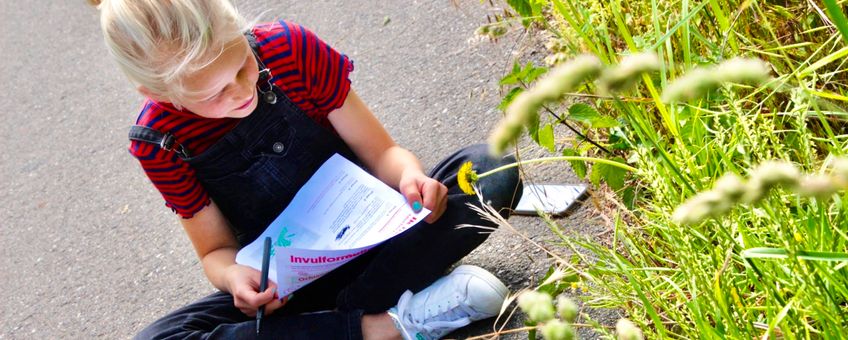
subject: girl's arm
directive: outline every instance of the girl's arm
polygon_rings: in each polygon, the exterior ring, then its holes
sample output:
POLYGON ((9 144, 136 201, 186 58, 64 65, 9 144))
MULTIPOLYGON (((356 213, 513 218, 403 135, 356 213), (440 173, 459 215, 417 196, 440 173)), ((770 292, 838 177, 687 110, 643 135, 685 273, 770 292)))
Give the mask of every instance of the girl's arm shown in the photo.
POLYGON ((447 199, 447 188, 441 183, 426 176, 417 157, 407 150, 397 145, 363 101, 351 89, 343 105, 329 114, 329 120, 340 136, 371 171, 379 179, 400 191, 405 197, 414 210, 418 211, 422 206, 432 211, 425 221, 431 223, 438 219, 445 210, 447 199))
POLYGON ((253 268, 236 264, 235 260, 239 245, 229 227, 226 219, 217 206, 212 202, 197 213, 191 218, 180 220, 202 264, 208 280, 219 290, 232 294, 234 298, 234 305, 246 314, 250 316, 254 315, 259 306, 265 304, 268 313, 284 305, 279 300, 274 299, 276 286, 269 282, 270 286, 265 292, 258 292, 261 273, 253 268))

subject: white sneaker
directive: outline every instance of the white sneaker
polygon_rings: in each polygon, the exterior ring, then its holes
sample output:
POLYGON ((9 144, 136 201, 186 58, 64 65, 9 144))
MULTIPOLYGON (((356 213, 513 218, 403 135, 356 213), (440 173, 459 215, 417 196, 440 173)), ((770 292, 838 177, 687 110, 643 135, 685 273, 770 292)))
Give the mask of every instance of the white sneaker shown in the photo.
POLYGON ((397 305, 389 310, 388 314, 393 318, 404 339, 411 340, 432 340, 439 339, 457 329, 476 321, 495 316, 499 313, 502 305, 508 293, 508 289, 497 277, 480 267, 469 265, 461 265, 448 275, 441 278, 428 287, 414 295, 411 291, 406 291, 401 297, 397 305))

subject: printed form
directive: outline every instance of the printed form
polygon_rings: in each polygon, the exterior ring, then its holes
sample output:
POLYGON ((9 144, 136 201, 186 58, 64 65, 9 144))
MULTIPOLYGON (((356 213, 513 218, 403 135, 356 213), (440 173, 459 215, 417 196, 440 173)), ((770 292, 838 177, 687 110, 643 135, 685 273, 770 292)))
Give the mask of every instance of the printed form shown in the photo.
POLYGON ((236 259, 237 263, 261 270, 264 237, 271 237, 273 245, 269 278, 278 284, 278 295, 282 298, 369 250, 384 241, 408 229, 426 217, 431 211, 424 209, 418 213, 414 212, 401 194, 340 155, 335 154, 320 167, 297 193, 289 205, 256 240, 239 251, 236 259))

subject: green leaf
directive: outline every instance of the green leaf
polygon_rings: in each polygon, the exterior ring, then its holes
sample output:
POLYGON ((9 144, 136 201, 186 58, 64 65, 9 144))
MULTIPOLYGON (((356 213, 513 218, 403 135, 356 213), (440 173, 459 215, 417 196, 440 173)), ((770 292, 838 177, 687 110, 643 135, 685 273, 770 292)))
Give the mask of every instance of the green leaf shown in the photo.
POLYGON ((498 110, 505 111, 508 106, 514 99, 517 95, 524 91, 524 89, 520 87, 516 87, 512 89, 503 97, 503 98, 498 106, 498 110))
POLYGON ((612 150, 628 150, 631 148, 627 141, 626 136, 621 129, 616 128, 611 130, 609 135, 608 142, 612 150))
POLYGON ((533 8, 528 0, 507 0, 507 3, 520 15, 524 17, 533 16, 533 8))
MULTIPOLYGON (((575 161, 569 161, 573 171, 581 179, 586 177, 587 171, 587 167, 585 162, 577 160, 575 161)), ((562 153, 563 156, 579 156, 580 154, 575 149, 571 148, 565 148, 562 153)))
POLYGON ((543 2, 539 0, 507 0, 507 2, 522 18, 522 25, 527 28, 531 22, 539 20, 539 16, 541 15, 543 6, 543 2))
POLYGON ((525 84, 529 84, 536 80, 540 76, 549 70, 545 67, 538 67, 534 66, 532 62, 527 62, 523 69, 519 72, 519 76, 525 84))
POLYGON ((544 67, 533 67, 524 78, 525 82, 529 84, 536 80, 538 77, 548 72, 548 68, 544 67))
POLYGON ((611 117, 601 115, 597 110, 586 104, 580 103, 572 105, 569 109, 569 114, 568 118, 588 125, 592 128, 605 128, 616 127, 620 125, 618 121, 611 117))
POLYGON ((522 67, 515 61, 511 72, 502 78, 499 83, 501 85, 509 85, 521 83, 529 84, 548 71, 548 69, 544 67, 535 67, 532 62, 527 62, 525 66, 522 67))
POLYGON ((623 203, 628 209, 633 210, 635 207, 636 200, 635 187, 631 186, 625 189, 621 194, 623 203))
POLYGON ((555 140, 553 130, 553 126, 549 123, 544 126, 544 127, 540 129, 538 133, 539 145, 540 145, 546 148, 551 152, 555 152, 556 149, 555 144, 555 140))
POLYGON ((522 71, 521 67, 516 60, 510 73, 505 75, 499 82, 500 85, 509 85, 518 84, 521 79, 520 75, 522 71))
MULTIPOLYGON (((614 190, 620 190, 624 185, 626 170, 613 166, 602 163, 595 163, 592 168, 592 172, 590 175, 591 182, 596 186, 600 185, 601 178, 614 190)), ((611 160, 621 163, 627 163, 622 157, 616 157, 611 160)))
POLYGON ((499 81, 499 85, 511 85, 518 84, 519 82, 519 77, 515 74, 509 74, 505 76, 499 81))
POLYGON ((533 16, 540 16, 542 13, 543 6, 547 5, 548 4, 548 0, 530 0, 531 9, 533 16))
POLYGON ((538 114, 530 116, 530 120, 526 124, 527 130, 528 128, 528 133, 532 140, 539 144, 540 142, 539 134, 540 120, 540 116, 538 114))
POLYGON ((517 75, 520 79, 524 80, 527 75, 533 67, 532 62, 528 61, 525 65, 517 74, 517 75))

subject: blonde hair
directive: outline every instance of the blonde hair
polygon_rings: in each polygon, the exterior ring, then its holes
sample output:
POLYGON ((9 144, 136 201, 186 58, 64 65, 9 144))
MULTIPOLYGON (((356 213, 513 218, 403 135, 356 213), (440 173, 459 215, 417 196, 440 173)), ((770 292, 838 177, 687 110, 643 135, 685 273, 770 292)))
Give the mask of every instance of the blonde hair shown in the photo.
POLYGON ((182 77, 211 63, 223 52, 226 44, 241 36, 248 26, 230 0, 87 0, 101 11, 101 25, 108 50, 123 71, 134 84, 143 86, 156 96, 168 99, 176 104, 185 92, 180 81, 182 77))

